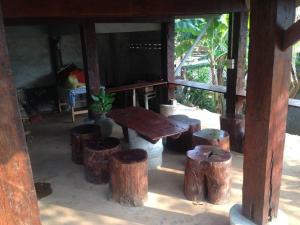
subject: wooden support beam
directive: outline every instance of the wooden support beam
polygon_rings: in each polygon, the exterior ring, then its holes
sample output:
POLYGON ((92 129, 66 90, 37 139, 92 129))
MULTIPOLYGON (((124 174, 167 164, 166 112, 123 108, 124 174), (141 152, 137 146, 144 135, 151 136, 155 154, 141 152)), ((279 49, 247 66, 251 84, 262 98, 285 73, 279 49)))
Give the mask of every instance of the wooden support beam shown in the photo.
POLYGON ((49 40, 50 54, 52 69, 55 74, 57 74, 58 70, 63 66, 62 55, 60 45, 60 37, 57 37, 49 36, 49 40))
MULTIPOLYGON (((89 97, 93 94, 97 94, 99 92, 100 84, 100 76, 99 71, 97 43, 96 36, 95 28, 95 24, 92 22, 88 22, 81 24, 81 36, 82 52, 84 65, 84 69, 86 77, 87 99, 87 103, 90 104, 91 102, 91 97, 89 97)), ((92 117, 92 112, 89 111, 89 116, 92 117)))
POLYGON ((297 22, 292 25, 285 31, 284 32, 283 38, 282 49, 284 50, 297 43, 300 39, 300 20, 297 21, 297 22))
POLYGON ((7 225, 27 224, 34 225, 40 225, 39 213, 36 194, 33 182, 31 167, 26 145, 25 137, 18 108, 15 87, 13 83, 12 72, 6 44, 2 12, 0 9, 0 86, 0 94, 1 98, 0 103, 0 109, 1 113, 0 122, 1 133, 0 138, 0 218, 0 224, 7 225))
POLYGON ((233 68, 228 67, 227 72, 227 82, 226 105, 226 113, 232 115, 237 114, 241 114, 242 112, 243 101, 237 97, 237 93, 244 91, 244 84, 246 57, 247 40, 248 28, 248 12, 239 12, 230 14, 228 42, 228 59, 234 61, 233 68))
MULTIPOLYGON (((166 23, 162 23, 161 28, 161 42, 162 46, 161 53, 161 72, 162 76, 161 78, 165 81, 170 82, 174 82, 175 80, 174 64, 175 44, 175 23, 173 19, 171 22, 166 23)), ((162 103, 168 103, 170 99, 174 98, 174 87, 170 86, 169 86, 166 94, 162 103)))
POLYGON ((293 22, 295 11, 294 0, 251 0, 251 7, 250 47, 249 62, 249 72, 247 82, 247 94, 246 99, 247 103, 245 145, 243 174, 244 172, 243 191, 243 214, 248 218, 258 225, 265 224, 270 220, 277 216, 282 170, 287 111, 289 92, 289 80, 291 57, 291 48, 284 51, 281 50, 281 31, 287 29, 293 22))
POLYGON ((32 18, 41 20, 50 18, 55 19, 82 19, 111 18, 132 18, 157 17, 188 16, 199 15, 207 13, 224 13, 238 11, 247 11, 245 0, 228 0, 224 1, 214 0, 207 1, 207 0, 154 0, 120 0, 110 1, 88 0, 84 1, 80 0, 67 1, 55 0, 30 0, 3 0, 3 10, 5 19, 12 20, 21 20, 32 19, 32 18))

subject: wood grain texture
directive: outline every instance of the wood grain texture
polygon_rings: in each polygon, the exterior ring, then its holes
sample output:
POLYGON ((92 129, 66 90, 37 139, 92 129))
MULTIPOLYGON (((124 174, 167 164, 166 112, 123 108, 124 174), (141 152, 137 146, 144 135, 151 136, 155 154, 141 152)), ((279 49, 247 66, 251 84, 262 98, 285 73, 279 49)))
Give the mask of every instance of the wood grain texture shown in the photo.
POLYGON ((220 93, 225 94, 226 92, 226 87, 224 86, 215 85, 211 85, 209 84, 192 81, 183 80, 179 79, 174 80, 176 81, 172 81, 168 83, 175 85, 179 85, 193 88, 205 90, 220 93))
POLYGON ((84 146, 85 142, 90 140, 99 139, 101 136, 101 129, 99 126, 90 124, 85 124, 87 125, 82 125, 75 127, 71 129, 70 133, 71 139, 70 137, 71 143, 71 151, 72 161, 77 164, 83 164, 84 156, 83 151, 84 153, 84 146))
MULTIPOLYGON (((85 76, 87 93, 86 98, 87 96, 87 102, 89 106, 92 102, 91 95, 93 94, 97 94, 99 93, 100 85, 100 77, 98 60, 97 39, 95 29, 95 24, 92 22, 86 22, 82 24, 81 23, 80 31, 81 37, 81 41, 83 60, 85 76)), ((89 112, 89 116, 93 118, 93 113, 90 109, 89 112)))
POLYGON ((120 86, 116 87, 107 88, 106 90, 108 93, 112 93, 119 92, 127 91, 135 89, 142 89, 142 88, 158 86, 163 85, 167 85, 167 82, 163 81, 155 81, 151 82, 141 82, 133 84, 125 85, 120 86))
POLYGON ((255 223, 260 225, 265 224, 277 215, 281 180, 285 134, 289 92, 289 83, 291 59, 291 48, 284 51, 281 50, 282 31, 288 28, 293 22, 295 10, 293 0, 267 0, 263 1, 257 0, 251 0, 251 7, 250 47, 249 62, 249 71, 247 83, 247 104, 245 134, 244 169, 243 170, 244 177, 243 186, 243 214, 255 223))
POLYGON ((137 107, 130 107, 122 109, 115 109, 109 112, 107 116, 111 118, 118 124, 124 127, 130 128, 134 130, 141 136, 145 139, 153 143, 156 143, 160 139, 164 137, 172 136, 187 131, 187 128, 181 127, 172 123, 169 119, 161 115, 150 110, 147 110, 143 108, 137 107))
POLYGON ((86 142, 84 146, 84 167, 86 180, 92 183, 97 184, 101 184, 108 183, 109 179, 109 161, 112 154, 116 152, 121 150, 120 140, 116 138, 106 137, 107 138, 96 140, 91 140, 86 142))
POLYGON ((112 155, 110 165, 110 198, 115 201, 116 201, 123 205, 128 206, 142 206, 147 199, 148 195, 148 179, 147 156, 147 152, 143 150, 139 149, 135 149, 131 150, 126 150, 115 153, 112 155))
POLYGON ((41 225, 36 194, 32 174, 23 127, 22 125, 17 103, 16 90, 13 81, 11 66, 8 54, 4 29, 2 12, 0 6, 0 91, 1 98, 0 103, 0 108, 1 112, 0 123, 1 130, 0 135, 0 217, 0 225, 15 225, 19 224, 26 225, 41 225))
POLYGON ((209 145, 216 146, 225 151, 230 151, 230 146, 229 135, 227 131, 215 129, 205 129, 198 131, 193 134, 193 145, 194 147, 198 145, 209 145))
POLYGON ((240 115, 223 115, 221 116, 220 117, 220 123, 221 129, 227 131, 229 134, 230 145, 230 149, 231 151, 235 151, 241 153, 243 153, 244 149, 245 127, 245 120, 244 116, 240 115))
POLYGON ((247 45, 248 23, 248 12, 239 12, 230 14, 229 28, 228 43, 228 59, 234 59, 234 68, 227 68, 227 76, 226 107, 226 114, 238 114, 242 113, 240 110, 242 107, 238 105, 243 104, 243 101, 238 101, 236 93, 240 93, 244 91, 245 85, 243 81, 245 76, 246 65, 246 51, 247 45))
MULTIPOLYGON (((162 79, 169 82, 173 82, 175 79, 174 65, 175 49, 175 23, 173 19, 171 22, 161 24, 161 42, 162 46, 161 55, 161 69, 162 79)), ((169 85, 168 88, 163 90, 163 99, 161 99, 161 103, 166 104, 170 102, 171 101, 169 100, 174 98, 174 91, 175 91, 174 87, 173 87, 169 85)))
POLYGON ((74 19, 81 18, 83 19, 94 18, 92 19, 104 17, 109 18, 116 17, 114 18, 147 17, 157 17, 197 15, 205 13, 225 13, 233 11, 243 11, 247 10, 246 5, 244 0, 225 0, 227 1, 212 0, 208 1, 204 0, 188 0, 184 1, 180 0, 141 0, 120 0, 110 1, 88 0, 84 1, 78 0, 66 1, 56 0, 46 0, 42 1, 36 0, 3 0, 3 10, 5 19, 27 19, 34 18, 42 20, 46 18, 58 18, 62 19, 69 18, 74 19))
POLYGON ((282 49, 286 49, 297 43, 300 39, 300 20, 299 20, 292 25, 285 31, 284 32, 283 38, 282 49))
POLYGON ((188 116, 182 115, 172 115, 167 118, 173 123, 178 125, 179 126, 187 129, 187 131, 183 133, 178 137, 167 137, 167 140, 166 145, 168 149, 180 152, 184 152, 184 154, 187 150, 191 150, 193 147, 193 133, 198 131, 201 130, 201 124, 200 120, 189 118, 188 116))
POLYGON ((194 201, 202 201, 206 200, 213 204, 222 204, 228 201, 230 196, 231 180, 230 171, 231 173, 231 164, 232 158, 231 153, 219 148, 215 146, 210 146, 202 145, 200 146, 196 146, 194 150, 190 150, 186 153, 187 157, 187 161, 185 170, 184 185, 184 192, 187 199, 194 201))
MULTIPOLYGON (((226 94, 226 87, 224 86, 210 85, 202 83, 191 81, 189 81, 177 79, 173 82, 169 82, 170 85, 174 85, 177 86, 179 85, 193 88, 198 89, 210 91, 220 93, 226 94)), ((289 99, 288 105, 292 107, 300 108, 300 100, 298 99, 289 99)), ((237 93, 237 97, 240 98, 245 98, 246 96, 246 91, 242 91, 237 93)))

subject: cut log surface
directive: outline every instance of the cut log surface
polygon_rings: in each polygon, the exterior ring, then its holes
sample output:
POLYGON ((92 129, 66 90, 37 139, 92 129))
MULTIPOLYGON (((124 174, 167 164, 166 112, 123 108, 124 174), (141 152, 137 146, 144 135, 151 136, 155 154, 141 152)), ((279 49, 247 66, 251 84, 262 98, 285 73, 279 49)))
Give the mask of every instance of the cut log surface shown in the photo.
POLYGON ((210 145, 217 146, 222 149, 226 151, 230 151, 230 148, 229 135, 227 131, 215 129, 203 129, 203 130, 196 132, 193 135, 193 147, 199 145, 210 145))
POLYGON ((83 149, 85 141, 91 140, 92 139, 96 139, 101 137, 101 130, 99 126, 97 125, 88 124, 86 125, 81 125, 71 129, 71 143, 72 157, 72 161, 77 164, 83 164, 83 149))
POLYGON ((111 158, 110 167, 110 194, 111 199, 123 205, 130 206, 142 206, 147 199, 148 193, 148 176, 147 159, 147 155, 146 151, 139 149, 135 149, 133 150, 126 150, 114 153, 111 158))
POLYGON ((230 145, 230 150, 238 152, 243 153, 244 144, 245 128, 245 119, 243 115, 222 115, 220 118, 221 129, 226 131, 229 133, 230 145))
POLYGON ((231 178, 230 180, 231 162, 232 158, 230 152, 227 152, 215 146, 209 146, 201 145, 203 146, 198 146, 194 149, 187 152, 187 162, 185 170, 184 187, 184 193, 187 199, 194 201, 202 201, 206 200, 213 204, 222 204, 228 201, 230 194, 231 178))
POLYGON ((120 139, 109 137, 103 139, 97 140, 90 140, 85 142, 84 147, 84 164, 85 176, 87 180, 92 183, 99 184, 107 183, 109 180, 109 161, 112 154, 116 152, 121 150, 120 139))
POLYGON ((167 140, 167 148, 176 151, 181 152, 185 152, 193 148, 193 133, 198 131, 201 130, 201 124, 200 120, 189 118, 188 116, 182 115, 172 115, 168 117, 170 121, 174 124, 187 130, 187 131, 182 133, 179 137, 175 136, 168 137, 167 140))

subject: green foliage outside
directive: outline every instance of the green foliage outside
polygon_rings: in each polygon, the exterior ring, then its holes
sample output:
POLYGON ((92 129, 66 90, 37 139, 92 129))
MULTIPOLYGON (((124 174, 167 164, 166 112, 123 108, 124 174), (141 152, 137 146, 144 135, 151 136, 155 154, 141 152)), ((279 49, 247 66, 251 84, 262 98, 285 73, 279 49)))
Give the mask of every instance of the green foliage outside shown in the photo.
MULTIPOLYGON (((207 29, 205 34, 197 46, 198 52, 201 54, 198 59, 200 64, 191 66, 187 65, 185 66, 186 70, 185 79, 193 81, 218 85, 224 85, 224 73, 226 66, 228 31, 228 14, 223 14, 225 15, 212 16, 205 18, 183 19, 179 19, 175 20, 176 35, 175 42, 175 54, 177 61, 181 60, 194 43, 198 36, 204 28, 208 21, 213 20, 207 29)), ((201 108, 205 108, 211 111, 220 111, 220 105, 222 105, 222 98, 217 94, 213 94, 207 91, 183 88, 179 88, 178 91, 177 96, 181 96, 177 100, 183 104, 198 106, 201 108)))
MULTIPOLYGON (((204 108, 210 111, 215 112, 216 107, 213 94, 214 93, 203 90, 184 87, 178 87, 176 91, 177 100, 181 103, 185 105, 192 106, 199 106, 200 108, 204 108)), ((203 83, 208 83, 210 79, 210 70, 209 66, 205 66, 203 67, 199 67, 187 70, 187 74, 188 80, 191 80, 203 83)))

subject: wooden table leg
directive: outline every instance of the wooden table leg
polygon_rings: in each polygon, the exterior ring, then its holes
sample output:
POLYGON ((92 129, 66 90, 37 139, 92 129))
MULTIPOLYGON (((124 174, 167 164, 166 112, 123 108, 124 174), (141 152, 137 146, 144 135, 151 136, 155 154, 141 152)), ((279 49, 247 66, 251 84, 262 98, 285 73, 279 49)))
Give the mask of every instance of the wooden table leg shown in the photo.
POLYGON ((133 89, 133 106, 136 107, 136 89, 133 89))

